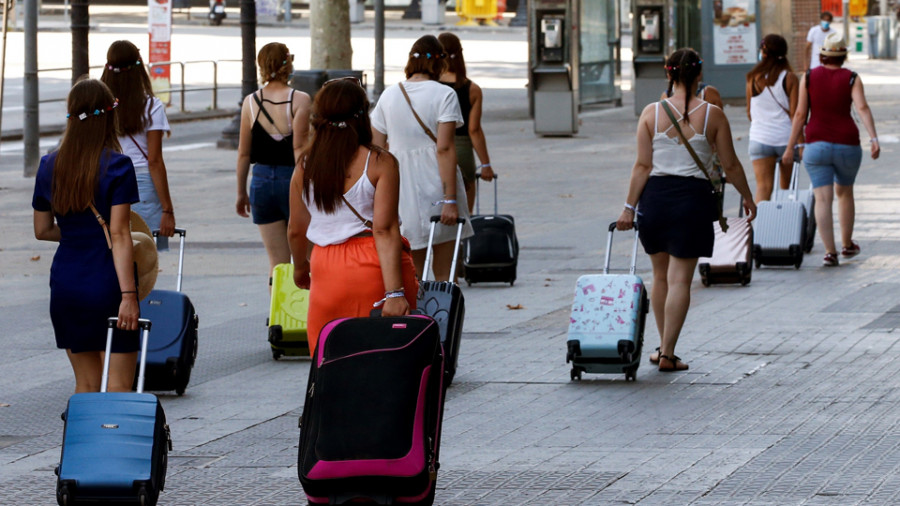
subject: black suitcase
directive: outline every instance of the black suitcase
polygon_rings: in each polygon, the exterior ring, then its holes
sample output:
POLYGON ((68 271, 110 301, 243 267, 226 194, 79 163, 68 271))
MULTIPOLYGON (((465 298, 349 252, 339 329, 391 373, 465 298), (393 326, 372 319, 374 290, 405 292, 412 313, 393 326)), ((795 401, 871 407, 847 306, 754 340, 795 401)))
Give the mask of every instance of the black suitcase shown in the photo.
POLYGON ((180 246, 176 290, 152 290, 148 296, 140 302, 141 316, 154 322, 154 328, 147 351, 146 380, 146 390, 163 391, 175 390, 178 395, 183 395, 189 382, 197 352, 199 319, 189 298, 181 292, 182 285, 185 236, 185 229, 176 229, 176 233, 180 235, 180 246))
MULTIPOLYGON (((440 331, 441 341, 446 357, 444 387, 449 387, 456 373, 464 319, 465 315, 465 303, 463 294, 460 287, 452 281, 427 281, 428 270, 431 265, 432 245, 435 227, 440 218, 434 215, 431 219, 431 230, 426 255, 425 266, 417 298, 417 307, 420 312, 434 319, 438 324, 440 331)), ((458 222, 456 240, 450 275, 450 280, 455 279, 455 273, 462 229, 465 220, 459 218, 458 222)))
MULTIPOLYGON (((501 282, 508 283, 512 286, 516 280, 517 264, 519 249, 515 228, 514 218, 510 215, 501 215, 498 211, 498 182, 494 181, 494 215, 480 215, 480 192, 476 192, 476 214, 469 219, 474 230, 474 235, 466 240, 464 250, 464 278, 468 284, 483 282, 501 282)), ((480 181, 480 174, 476 174, 476 181, 480 181)))
MULTIPOLYGON (((70 397, 64 417, 65 423, 60 463, 57 469, 57 500, 60 505, 69 505, 84 501, 118 504, 136 503, 143 505, 154 505, 164 487, 167 468, 167 456, 172 447, 164 411, 156 396, 143 392, 144 380, 144 368, 139 366, 137 392, 107 392, 109 361, 113 332, 117 319, 109 318, 106 351, 100 393, 77 393, 70 397)), ((142 348, 146 349, 150 328, 150 321, 142 318, 139 322, 142 333, 142 348)))
POLYGON ((398 317, 346 318, 332 321, 323 328, 312 360, 300 428, 298 460, 298 477, 310 504, 341 504, 364 501, 368 504, 409 504, 428 505, 433 503, 438 469, 443 402, 442 370, 444 357, 436 321, 424 315, 398 317))

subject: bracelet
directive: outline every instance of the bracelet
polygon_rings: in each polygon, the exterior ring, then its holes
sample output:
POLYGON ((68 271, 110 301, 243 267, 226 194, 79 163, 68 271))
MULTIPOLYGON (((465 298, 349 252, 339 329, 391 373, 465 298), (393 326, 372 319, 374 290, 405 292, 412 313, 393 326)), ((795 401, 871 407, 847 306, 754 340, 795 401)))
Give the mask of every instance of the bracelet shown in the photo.
POLYGON ((480 165, 476 168, 480 169, 484 168, 488 168, 492 167, 491 164, 492 163, 485 163, 480 165))
POLYGON ((132 290, 128 291, 121 291, 121 294, 128 294, 130 293, 137 294, 137 291, 135 290, 132 290))
POLYGON ((636 207, 626 202, 625 204, 624 202, 624 208, 629 210, 633 212, 631 213, 635 213, 636 211, 636 207))
POLYGON ((436 206, 442 204, 457 204, 457 200, 455 199, 444 199, 435 202, 431 205, 436 206))
POLYGON ((162 213, 167 214, 174 215, 174 211, 172 210, 162 210, 162 213))
POLYGON ((403 289, 387 292, 385 294, 385 299, 405 297, 405 293, 403 289))
POLYGON ((875 143, 877 144, 879 142, 877 137, 875 137, 870 139, 870 143, 875 143))

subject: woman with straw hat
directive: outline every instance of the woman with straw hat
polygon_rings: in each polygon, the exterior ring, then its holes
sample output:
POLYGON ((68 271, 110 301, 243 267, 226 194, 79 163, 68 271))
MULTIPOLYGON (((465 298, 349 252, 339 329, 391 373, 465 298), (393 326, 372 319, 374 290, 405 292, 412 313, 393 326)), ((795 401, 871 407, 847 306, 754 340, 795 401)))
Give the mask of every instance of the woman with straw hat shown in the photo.
MULTIPOLYGON (((826 249, 823 265, 827 267, 839 266, 839 262, 833 227, 832 203, 836 194, 838 201, 838 215, 841 228, 842 257, 850 258, 860 253, 860 247, 852 238, 855 216, 853 187, 862 159, 859 132, 851 113, 851 105, 854 104, 870 137, 870 152, 873 160, 878 158, 880 151, 872 113, 866 101, 862 81, 856 73, 842 67, 847 57, 846 43, 838 33, 832 33, 826 37, 819 57, 822 65, 809 71, 801 78, 798 104, 793 118, 788 147, 795 145, 805 124, 806 143, 803 155, 803 162, 813 184, 815 199, 815 214, 820 236, 826 249)), ((785 166, 793 164, 793 149, 786 149, 782 159, 785 166)))

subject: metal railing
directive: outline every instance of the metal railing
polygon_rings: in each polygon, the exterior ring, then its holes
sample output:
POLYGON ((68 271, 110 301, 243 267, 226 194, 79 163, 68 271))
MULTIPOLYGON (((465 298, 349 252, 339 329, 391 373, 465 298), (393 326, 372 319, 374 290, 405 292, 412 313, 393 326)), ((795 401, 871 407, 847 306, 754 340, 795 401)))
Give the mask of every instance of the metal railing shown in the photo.
MULTIPOLYGON (((228 89, 241 89, 241 84, 220 86, 218 81, 219 65, 223 63, 241 63, 242 59, 224 59, 220 60, 201 60, 154 62, 146 65, 148 72, 152 73, 153 67, 172 66, 178 66, 180 70, 179 81, 180 86, 153 91, 157 94, 170 93, 180 93, 180 112, 186 112, 185 101, 186 92, 212 91, 212 109, 218 109, 218 96, 219 90, 228 89), (187 87, 185 83, 185 66, 194 64, 212 64, 212 86, 195 86, 187 87)), ((38 73, 45 72, 71 72, 72 67, 62 68, 38 69, 38 73)), ((66 97, 39 99, 39 103, 65 102, 66 97)), ((103 64, 89 67, 91 71, 105 68, 103 64)))

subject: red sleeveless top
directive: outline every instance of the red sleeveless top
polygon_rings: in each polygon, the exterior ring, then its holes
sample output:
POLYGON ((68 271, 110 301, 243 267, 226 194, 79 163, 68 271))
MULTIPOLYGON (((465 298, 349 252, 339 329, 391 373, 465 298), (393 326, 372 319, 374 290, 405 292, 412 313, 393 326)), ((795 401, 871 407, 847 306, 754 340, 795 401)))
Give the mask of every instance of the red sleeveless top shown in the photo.
POLYGON ((809 99, 810 117, 805 130, 807 143, 821 141, 845 145, 860 145, 858 129, 851 115, 852 98, 851 93, 853 72, 847 69, 829 69, 824 66, 820 66, 810 71, 807 77, 807 87, 809 99))

